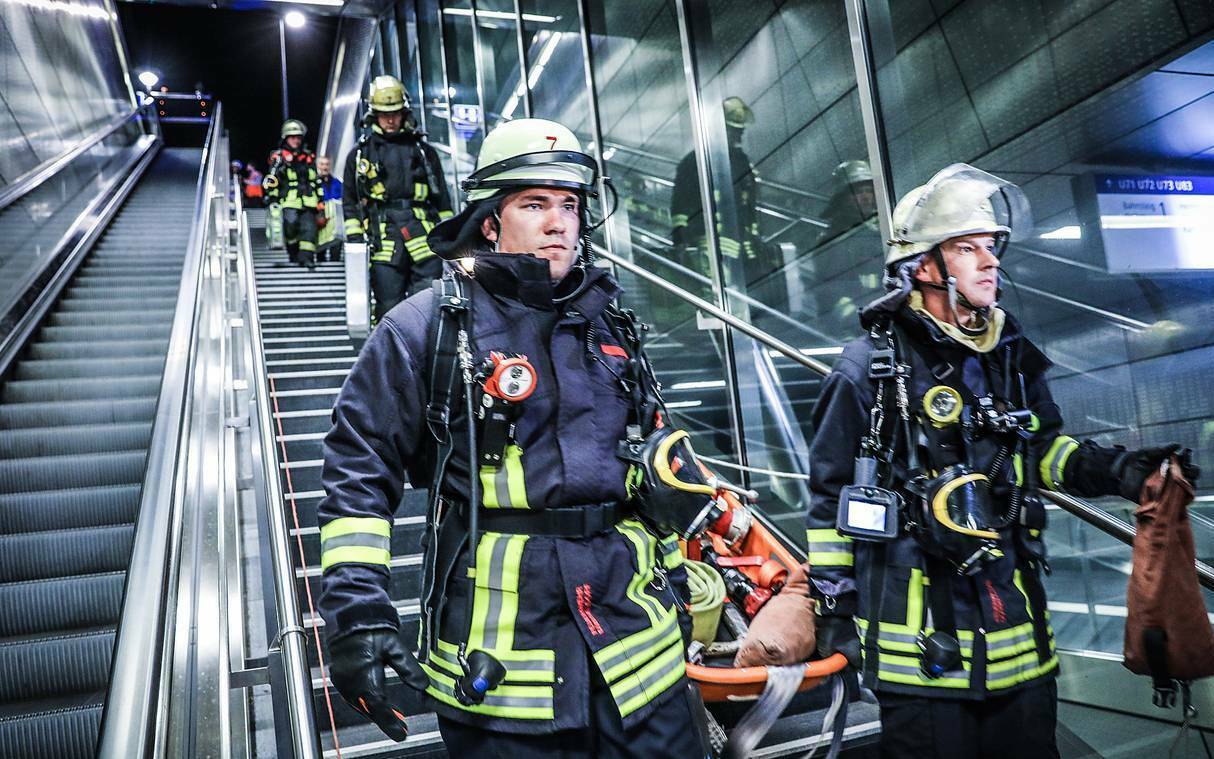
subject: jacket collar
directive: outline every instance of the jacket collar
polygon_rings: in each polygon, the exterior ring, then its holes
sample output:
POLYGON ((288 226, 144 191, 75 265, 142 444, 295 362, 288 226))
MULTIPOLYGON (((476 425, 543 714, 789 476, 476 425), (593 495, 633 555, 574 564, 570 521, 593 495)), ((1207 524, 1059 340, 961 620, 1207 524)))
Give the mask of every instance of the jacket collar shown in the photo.
POLYGON ((530 254, 505 254, 482 251, 475 256, 473 277, 478 284, 493 296, 517 302, 526 307, 549 311, 563 311, 570 314, 576 313, 588 319, 595 319, 622 290, 608 271, 595 267, 584 268, 584 276, 575 269, 562 281, 554 285, 549 278, 548 262, 530 254))
MULTIPOLYGON (((941 351, 972 351, 971 347, 958 341, 953 337, 946 333, 930 318, 916 311, 907 302, 898 312, 895 318, 899 325, 911 339, 924 341, 941 351)), ((996 350, 1023 338, 1022 327, 1013 315, 1005 311, 1002 331, 994 349, 996 350)))

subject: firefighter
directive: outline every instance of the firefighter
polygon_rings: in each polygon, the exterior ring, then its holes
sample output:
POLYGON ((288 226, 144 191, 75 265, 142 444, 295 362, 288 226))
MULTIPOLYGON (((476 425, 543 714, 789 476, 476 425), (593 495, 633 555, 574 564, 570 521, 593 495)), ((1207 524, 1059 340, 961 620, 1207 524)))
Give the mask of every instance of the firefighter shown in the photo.
POLYGON ((686 573, 674 534, 657 535, 634 517, 628 499, 628 464, 616 455, 637 410, 633 393, 643 358, 632 322, 613 304, 621 289, 608 271, 590 265, 588 196, 594 191, 598 168, 566 126, 540 119, 517 119, 501 125, 485 137, 475 171, 466 182, 468 206, 429 235, 434 251, 450 263, 442 280, 384 315, 341 389, 324 447, 324 499, 319 508, 324 573, 320 609, 326 624, 332 680, 346 700, 397 741, 406 737, 403 719, 383 695, 383 667, 392 665, 407 683, 428 693, 451 756, 704 757, 700 734, 693 726, 696 704, 687 685, 680 613, 687 600, 686 573), (415 487, 431 486, 418 662, 398 632, 400 623, 387 591, 390 534, 406 473, 415 487), (507 359, 517 368, 520 357, 531 368, 526 393, 503 425, 470 409, 498 408, 488 380, 507 359), (475 539, 469 536, 474 487, 482 493, 475 539), (473 397, 459 388, 484 381, 473 397), (460 378, 465 367, 474 367, 476 379, 460 378))
POLYGON ((315 156, 304 143, 307 127, 299 120, 289 119, 283 123, 280 133, 281 141, 277 150, 272 154, 270 170, 263 181, 267 202, 277 205, 281 213, 283 235, 290 262, 314 270, 317 240, 317 214, 325 212, 320 196, 320 184, 315 165, 315 156))
POLYGON ((321 198, 324 204, 324 210, 316 216, 319 228, 317 260, 323 262, 327 260, 336 262, 342 260, 343 232, 338 222, 341 218, 343 186, 342 182, 332 174, 332 160, 327 156, 318 156, 316 162, 321 189, 321 198))
POLYGON ((406 297, 426 287, 441 273, 441 261, 435 257, 426 239, 438 222, 452 216, 452 205, 437 152, 425 140, 412 115, 411 106, 402 83, 393 76, 377 76, 371 83, 367 115, 357 147, 346 160, 343 200, 346 240, 368 243, 371 254, 371 287, 375 297, 375 317, 377 321, 406 297))
POLYGON ((1137 502, 1146 475, 1180 447, 1176 444, 1129 451, 1068 437, 1044 376, 1051 362, 1023 333, 1017 319, 998 305, 1000 256, 1010 238, 1032 228, 1027 201, 1018 187, 965 164, 954 164, 905 196, 894 210, 886 263, 889 292, 860 312, 868 336, 848 343, 823 388, 813 419, 816 434, 811 449, 811 499, 807 521, 812 586, 817 597, 819 653, 844 652, 861 670, 864 684, 876 692, 881 707, 883 757, 1059 757, 1055 739, 1058 664, 1041 576, 1048 568, 1042 534, 1047 516, 1038 488, 1090 497, 1118 495, 1137 502))
MULTIPOLYGON (((723 101, 729 160, 740 240, 720 236, 721 253, 728 259, 740 260, 749 280, 761 273, 760 250, 763 246, 760 239, 757 212, 757 173, 742 145, 745 129, 754 122, 753 110, 740 98, 732 95, 723 101)), ((677 166, 670 206, 672 228, 671 236, 679 261, 700 274, 708 276, 711 270, 706 245, 702 206, 694 152, 689 152, 677 166)))

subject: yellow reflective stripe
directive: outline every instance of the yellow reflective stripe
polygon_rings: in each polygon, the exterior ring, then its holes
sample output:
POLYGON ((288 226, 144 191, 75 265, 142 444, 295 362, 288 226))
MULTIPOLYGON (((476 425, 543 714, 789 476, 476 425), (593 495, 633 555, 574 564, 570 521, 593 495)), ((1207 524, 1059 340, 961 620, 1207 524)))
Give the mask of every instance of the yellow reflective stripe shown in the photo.
POLYGON ((810 544, 850 544, 853 542, 852 538, 838 533, 836 529, 832 528, 815 528, 806 530, 807 539, 810 544))
POLYGON ((807 554, 807 562, 812 566, 824 567, 827 566, 845 566, 849 567, 854 566, 854 556, 851 552, 846 553, 836 552, 822 552, 814 551, 807 554))
POLYGON ((594 653, 594 658, 607 682, 611 683, 629 674, 634 673, 660 655, 672 645, 681 646, 681 632, 676 619, 670 624, 645 630, 627 637, 594 653), (653 639, 656 633, 657 639, 653 639))
POLYGON ((1013 627, 991 632, 986 635, 986 640, 990 643, 995 643, 1025 635, 1032 635, 1033 631, 1033 623, 1030 621, 1013 627))
MULTIPOLYGON (((550 649, 524 650, 505 650, 497 649, 491 652, 507 669, 504 683, 521 683, 526 684, 555 682, 555 652, 550 649)), ((438 638, 437 648, 430 660, 457 677, 462 676, 462 668, 458 662, 458 646, 438 638)))
POLYGON ((445 220, 454 216, 454 212, 449 210, 440 210, 438 213, 440 220, 445 220))
POLYGON ((554 719, 553 700, 553 687, 544 685, 501 685, 487 693, 483 704, 476 706, 464 706, 454 696, 455 679, 428 663, 421 664, 431 680, 425 691, 437 700, 449 706, 469 712, 488 716, 515 719, 550 720, 554 719))
MULTIPOLYGON (((928 678, 920 673, 920 660, 916 657, 907 657, 879 652, 877 672, 878 679, 896 683, 947 689, 964 689, 969 687, 969 678, 951 677, 928 678)), ((968 673, 970 669, 969 662, 963 661, 963 670, 968 673)))
POLYGON ((527 497, 524 471, 521 458, 523 453, 521 447, 509 444, 504 451, 502 467, 481 466, 479 475, 482 487, 482 502, 485 508, 509 508, 530 509, 527 497))
POLYGON ((412 239, 405 241, 405 247, 410 256, 413 261, 420 261, 433 255, 426 237, 416 237, 412 239))
POLYGON ((610 689, 619 709, 621 717, 625 717, 656 699, 681 679, 686 671, 680 635, 676 643, 635 673, 622 679, 611 685, 610 689))
POLYGON ((424 201, 429 195, 429 187, 427 183, 415 183, 414 194, 414 200, 419 201, 424 201))
POLYGON ((680 550, 679 541, 677 535, 672 534, 664 537, 660 541, 664 569, 671 570, 683 565, 684 559, 680 550))
MULTIPOLYGON (((986 684, 987 690, 995 690, 1009 687, 1038 678, 1057 668, 1059 664, 1059 658, 1053 653, 1048 660, 1042 663, 1028 666, 1015 673, 1000 678, 988 679, 986 684)), ((1034 652, 1031 661, 1036 661, 1036 656, 1034 652)), ((1054 648, 1051 641, 1051 652, 1054 648)), ((1027 654, 1024 658, 1028 659, 1027 654)))
POLYGON ((323 572, 331 567, 339 564, 354 563, 381 566, 388 568, 390 564, 391 554, 389 550, 379 548, 363 546, 343 546, 327 550, 322 555, 321 567, 323 572))
POLYGON ((1063 491, 1065 466, 1069 458, 1079 447, 1079 443, 1069 436, 1060 435, 1055 438, 1047 452, 1041 459, 1040 466, 1041 481, 1048 490, 1063 491))
POLYGON ((672 217, 672 226, 677 228, 678 227, 687 226, 689 222, 689 216, 686 214, 674 214, 672 217))
POLYGON ((479 648, 490 651, 498 649, 513 649, 514 630, 518 609, 518 589, 519 571, 524 545, 529 535, 505 535, 498 533, 485 533, 478 546, 475 569, 475 594, 473 603, 472 628, 469 632, 469 649, 479 648))
POLYGON ((344 224, 344 228, 347 235, 360 234, 364 234, 364 229, 360 220, 354 217, 345 218, 344 224))
POLYGON ((1015 453, 1012 460, 1016 484, 1021 485, 1024 483, 1023 461, 1023 456, 1019 453, 1015 453))
POLYGON ((329 539, 356 533, 365 533, 387 537, 391 535, 391 522, 386 519, 375 517, 345 517, 332 520, 320 528, 320 538, 323 543, 329 539))
POLYGON ((653 570, 655 555, 654 550, 656 542, 652 535, 635 519, 627 519, 616 525, 616 530, 632 543, 637 557, 637 568, 626 590, 627 597, 645 611, 650 620, 651 627, 656 627, 674 615, 673 609, 668 609, 656 599, 645 594, 644 589, 648 587, 654 578, 653 570))
POLYGON ((299 240, 299 247, 301 251, 305 251, 314 252, 316 249, 316 245, 314 242, 306 240, 299 240))

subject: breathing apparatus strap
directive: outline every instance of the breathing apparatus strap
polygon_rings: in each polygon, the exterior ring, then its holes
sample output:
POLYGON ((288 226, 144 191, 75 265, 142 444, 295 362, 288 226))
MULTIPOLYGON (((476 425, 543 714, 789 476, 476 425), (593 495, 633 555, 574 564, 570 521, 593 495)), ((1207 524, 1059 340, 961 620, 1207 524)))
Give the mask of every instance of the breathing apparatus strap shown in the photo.
MULTIPOLYGON (((466 297, 457 275, 449 269, 432 285, 435 301, 435 312, 429 324, 428 335, 429 356, 427 376, 429 382, 430 396, 426 411, 426 426, 435 442, 434 456, 427 511, 427 532, 422 583, 421 656, 426 657, 437 638, 434 634, 438 621, 439 599, 443 591, 453 564, 453 557, 440 557, 440 553, 449 553, 449 547, 440 551, 440 525, 445 515, 441 513, 441 486, 454 444, 450 428, 451 405, 457 398, 457 384, 459 375, 458 336, 461 327, 467 328, 470 311, 470 299, 466 297), (445 562, 446 568, 440 572, 439 561, 445 562)), ((458 544, 453 554, 458 556, 458 544)))
POLYGON ((627 376, 626 380, 630 395, 629 426, 638 426, 642 437, 649 434, 655 427, 656 413, 665 409, 654 371, 644 351, 644 330, 631 310, 622 310, 612 302, 604 311, 604 320, 610 333, 628 353, 627 376))

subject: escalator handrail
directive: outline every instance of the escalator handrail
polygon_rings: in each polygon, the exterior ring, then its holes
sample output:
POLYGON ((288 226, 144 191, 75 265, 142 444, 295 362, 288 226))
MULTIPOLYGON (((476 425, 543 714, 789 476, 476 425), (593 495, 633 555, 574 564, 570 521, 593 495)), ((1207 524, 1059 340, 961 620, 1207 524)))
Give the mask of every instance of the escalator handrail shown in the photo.
POLYGON ((200 294, 216 172, 216 150, 222 127, 222 105, 217 103, 204 145, 195 196, 195 213, 187 247, 150 442, 134 538, 111 667, 111 675, 98 743, 99 758, 143 759, 155 755, 167 720, 168 667, 172 664, 170 645, 175 604, 175 577, 178 561, 185 494, 185 473, 189 413, 198 349, 194 338, 198 329, 200 294))
MULTIPOLYGON (((596 245, 596 255, 662 289, 684 301, 717 318, 762 344, 824 377, 830 373, 831 367, 825 363, 804 355, 791 346, 768 333, 745 322, 678 286, 596 245)), ((1069 513, 1128 545, 1132 545, 1135 533, 1134 527, 1083 499, 1067 494, 1042 489, 1041 494, 1069 513)), ((1214 591, 1214 568, 1200 560, 1195 560, 1195 568, 1199 581, 1203 587, 1214 591)))
POLYGON ((259 307, 247 217, 242 212, 239 221, 239 239, 238 254, 245 300, 244 315, 249 357, 248 383, 250 415, 256 415, 257 425, 253 433, 258 439, 260 451, 261 497, 266 511, 270 554, 275 590, 275 599, 279 628, 273 637, 279 644, 285 678, 288 718, 291 724, 294 759, 315 759, 317 730, 313 709, 311 675, 307 655, 307 639, 296 594, 295 572, 290 552, 289 533, 284 510, 278 451, 273 423, 262 338, 259 307))
POLYGON ((119 116, 76 144, 20 176, 0 191, 0 210, 4 209, 57 174, 79 156, 112 134, 130 121, 138 117, 148 107, 142 106, 133 109, 119 116))

